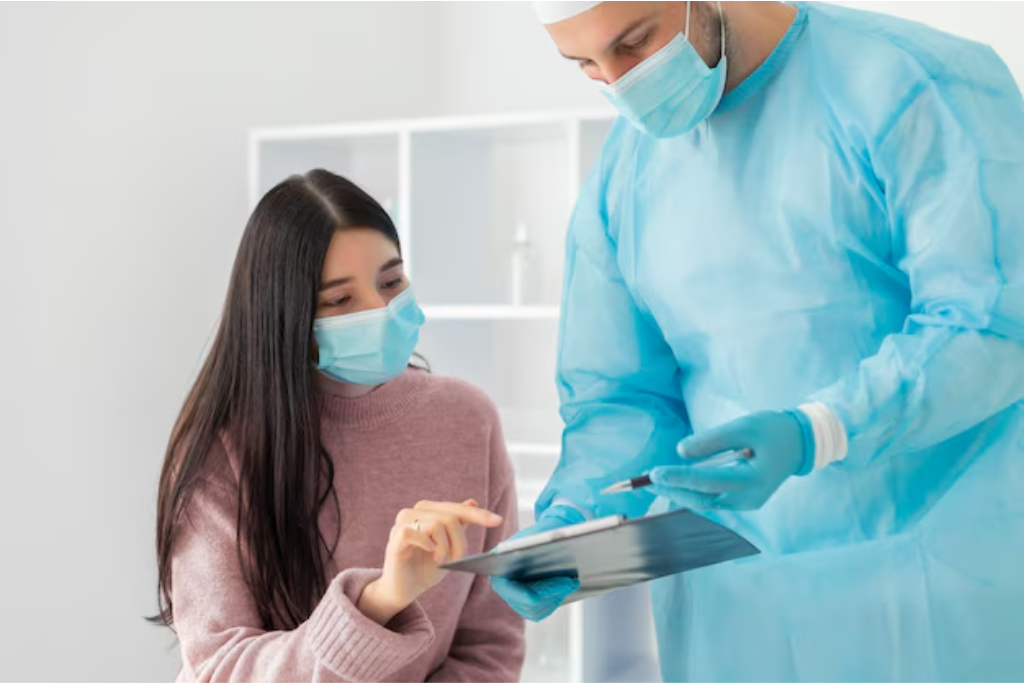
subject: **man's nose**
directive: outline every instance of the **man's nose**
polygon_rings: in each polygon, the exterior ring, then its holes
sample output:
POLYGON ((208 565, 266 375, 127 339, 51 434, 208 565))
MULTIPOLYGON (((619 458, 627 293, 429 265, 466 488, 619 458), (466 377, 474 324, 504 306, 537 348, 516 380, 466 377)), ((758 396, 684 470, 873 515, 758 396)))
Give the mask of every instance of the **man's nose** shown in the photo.
POLYGON ((627 73, 641 61, 637 59, 617 59, 598 64, 598 74, 593 78, 606 84, 612 84, 618 80, 627 73))

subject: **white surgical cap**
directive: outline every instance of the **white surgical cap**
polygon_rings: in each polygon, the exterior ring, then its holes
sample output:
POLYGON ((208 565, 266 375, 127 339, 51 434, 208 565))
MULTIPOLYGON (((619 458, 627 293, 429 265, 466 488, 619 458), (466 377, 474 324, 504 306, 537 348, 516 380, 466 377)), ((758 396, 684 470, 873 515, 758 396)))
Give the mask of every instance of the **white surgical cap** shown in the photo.
POLYGON ((582 1, 540 1, 532 3, 535 13, 542 24, 546 25, 556 23, 576 16, 600 4, 600 2, 582 1))

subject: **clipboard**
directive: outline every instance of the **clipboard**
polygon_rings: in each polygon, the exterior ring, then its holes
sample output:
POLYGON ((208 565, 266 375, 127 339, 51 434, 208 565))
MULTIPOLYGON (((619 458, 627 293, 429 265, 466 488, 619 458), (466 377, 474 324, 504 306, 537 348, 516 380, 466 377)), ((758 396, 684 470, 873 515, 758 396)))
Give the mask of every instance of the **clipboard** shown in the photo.
POLYGON ((565 576, 578 578, 581 588, 567 599, 567 603, 591 597, 612 590, 670 575, 758 554, 760 550, 737 533, 686 509, 629 520, 619 517, 609 517, 553 530, 552 535, 532 543, 529 536, 499 545, 491 552, 472 556, 444 565, 444 569, 526 581, 565 576))

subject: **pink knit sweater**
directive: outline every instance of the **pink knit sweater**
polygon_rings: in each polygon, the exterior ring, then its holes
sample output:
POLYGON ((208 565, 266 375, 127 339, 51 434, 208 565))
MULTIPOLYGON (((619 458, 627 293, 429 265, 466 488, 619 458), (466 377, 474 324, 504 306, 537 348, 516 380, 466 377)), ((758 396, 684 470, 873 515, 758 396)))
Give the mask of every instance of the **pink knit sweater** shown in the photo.
MULTIPOLYGON (((307 622, 292 631, 266 631, 242 575, 236 552, 237 460, 228 446, 211 455, 211 472, 190 502, 188 523, 182 523, 174 548, 172 566, 174 620, 180 643, 183 666, 178 680, 303 681, 518 681, 524 653, 523 623, 491 589, 487 578, 452 572, 383 628, 355 608, 364 587, 380 575, 389 534, 397 512, 423 499, 460 502, 469 498, 505 517, 502 526, 489 530, 471 526, 467 530, 470 553, 484 552, 517 529, 517 504, 512 470, 506 454, 496 409, 483 393, 460 381, 412 370, 361 398, 344 398, 331 393, 332 382, 323 383, 322 442, 335 462, 335 485, 341 509, 341 535, 333 560, 339 570, 307 622)), ((327 539, 333 539, 336 525, 328 504, 320 522, 327 539)))

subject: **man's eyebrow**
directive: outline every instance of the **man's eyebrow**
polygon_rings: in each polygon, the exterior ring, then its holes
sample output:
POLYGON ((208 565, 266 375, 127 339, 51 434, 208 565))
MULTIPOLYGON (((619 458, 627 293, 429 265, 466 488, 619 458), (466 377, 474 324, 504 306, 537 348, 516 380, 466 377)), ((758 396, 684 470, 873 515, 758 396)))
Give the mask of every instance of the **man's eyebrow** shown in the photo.
MULTIPOLYGON (((605 54, 617 47, 628 35, 644 24, 650 21, 650 17, 637 19, 622 31, 602 50, 602 54, 605 54)), ((586 61, 587 58, 577 57, 560 53, 563 58, 574 61, 586 61)))

